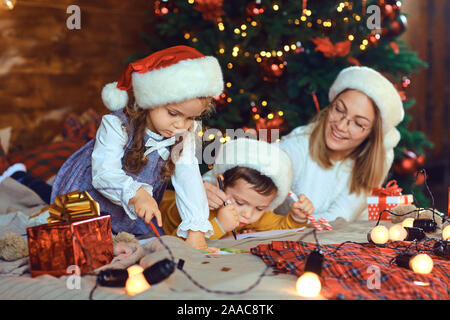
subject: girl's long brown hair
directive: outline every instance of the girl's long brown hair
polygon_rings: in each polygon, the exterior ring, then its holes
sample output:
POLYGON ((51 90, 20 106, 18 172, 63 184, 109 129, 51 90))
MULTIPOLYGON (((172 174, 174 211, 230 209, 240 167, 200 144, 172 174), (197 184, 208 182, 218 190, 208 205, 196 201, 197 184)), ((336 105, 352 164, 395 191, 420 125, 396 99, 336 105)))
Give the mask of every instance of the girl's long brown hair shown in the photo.
MULTIPOLYGON (((369 193, 373 187, 379 186, 384 180, 386 156, 383 142, 382 121, 379 109, 372 100, 375 112, 375 120, 370 134, 348 157, 354 160, 354 165, 351 176, 350 185, 350 193, 360 194, 362 192, 369 193)), ((312 158, 322 167, 326 169, 330 168, 334 165, 330 159, 332 151, 326 146, 325 137, 325 128, 332 103, 315 116, 312 121, 314 123, 312 131, 309 138, 309 151, 312 158)))
MULTIPOLYGON (((146 132, 147 124, 148 110, 140 108, 135 102, 135 100, 132 94, 130 94, 130 101, 124 109, 123 111, 128 118, 129 122, 129 126, 126 128, 128 135, 133 134, 133 136, 130 149, 124 154, 124 169, 131 173, 139 173, 147 163, 148 159, 144 154, 146 150, 144 137, 146 132)), ((160 178, 167 181, 174 174, 175 168, 175 164, 173 161, 172 150, 175 150, 179 156, 182 152, 182 146, 183 140, 181 137, 175 144, 170 147, 171 152, 167 161, 161 170, 160 178)), ((211 98, 199 98, 209 102, 207 107, 201 116, 208 116, 215 110, 211 98)))

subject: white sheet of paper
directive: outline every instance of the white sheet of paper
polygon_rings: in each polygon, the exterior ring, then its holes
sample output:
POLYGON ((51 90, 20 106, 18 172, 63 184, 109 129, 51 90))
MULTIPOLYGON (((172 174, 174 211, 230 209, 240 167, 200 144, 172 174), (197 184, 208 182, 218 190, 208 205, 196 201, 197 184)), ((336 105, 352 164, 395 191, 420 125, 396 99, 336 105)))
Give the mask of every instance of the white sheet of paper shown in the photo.
MULTIPOLYGON (((305 228, 306 227, 302 227, 300 228, 292 229, 288 229, 272 230, 256 232, 249 233, 245 233, 237 234, 236 236, 238 241, 239 240, 250 238, 261 238, 278 236, 286 233, 293 232, 303 232, 305 228)), ((232 237, 227 237, 227 239, 234 238, 232 237)))

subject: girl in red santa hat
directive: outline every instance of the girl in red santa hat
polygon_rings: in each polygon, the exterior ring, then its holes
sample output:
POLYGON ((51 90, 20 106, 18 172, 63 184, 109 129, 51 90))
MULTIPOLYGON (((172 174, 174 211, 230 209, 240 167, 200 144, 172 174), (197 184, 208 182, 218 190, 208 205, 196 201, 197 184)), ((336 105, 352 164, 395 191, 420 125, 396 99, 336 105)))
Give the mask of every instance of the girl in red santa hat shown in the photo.
POLYGON ((107 84, 102 91, 102 100, 111 113, 104 116, 95 138, 89 142, 69 158, 60 169, 52 187, 51 202, 56 196, 76 190, 87 190, 99 204, 102 214, 111 214, 111 226, 114 233, 125 231, 136 235, 163 234, 161 214, 158 207, 170 179, 176 194, 176 203, 182 219, 176 234, 182 237, 194 248, 213 251, 215 248, 208 248, 205 238, 212 236, 213 228, 209 220, 209 208, 197 160, 195 156, 195 132, 199 124, 196 119, 212 110, 212 98, 221 94, 224 88, 222 71, 217 59, 211 56, 205 56, 193 48, 185 46, 175 46, 154 53, 140 60, 130 63, 118 82, 107 84), (149 224, 156 225, 157 233, 149 224))

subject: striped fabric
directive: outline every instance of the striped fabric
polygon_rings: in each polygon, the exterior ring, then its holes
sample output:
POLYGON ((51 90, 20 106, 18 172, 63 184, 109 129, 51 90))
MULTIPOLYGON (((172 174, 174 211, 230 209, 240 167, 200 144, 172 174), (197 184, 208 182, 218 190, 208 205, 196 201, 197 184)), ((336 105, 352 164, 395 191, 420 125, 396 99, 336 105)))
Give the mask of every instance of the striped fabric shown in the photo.
MULTIPOLYGON (((386 246, 379 246, 368 244, 345 243, 336 251, 338 244, 321 245, 321 249, 325 258, 321 274, 322 286, 321 295, 327 299, 372 300, 449 300, 450 292, 448 285, 450 281, 450 261, 445 258, 432 255, 430 251, 436 241, 434 240, 416 245, 409 242, 394 242, 386 246), (391 261, 400 253, 404 253, 408 250, 413 252, 428 253, 434 262, 434 267, 431 273, 427 275, 416 274, 411 270, 399 267, 391 261), (373 279, 379 275, 379 287, 373 279)), ((270 244, 262 244, 251 249, 252 253, 262 258, 265 263, 273 267, 276 272, 294 274, 298 276, 303 275, 306 257, 317 247, 314 243, 287 241, 274 241, 270 244)))

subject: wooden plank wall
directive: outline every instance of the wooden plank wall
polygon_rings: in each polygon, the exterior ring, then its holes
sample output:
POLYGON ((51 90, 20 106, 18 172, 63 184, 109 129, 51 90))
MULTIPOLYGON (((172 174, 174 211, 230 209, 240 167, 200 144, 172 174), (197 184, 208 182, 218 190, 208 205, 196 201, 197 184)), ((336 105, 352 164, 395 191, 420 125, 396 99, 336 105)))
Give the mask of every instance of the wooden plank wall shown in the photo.
POLYGON ((450 37, 448 37, 448 22, 450 18, 450 0, 403 0, 402 11, 408 14, 408 24, 407 31, 403 36, 413 50, 417 52, 420 58, 428 63, 428 67, 412 77, 410 86, 407 90, 407 95, 416 99, 416 104, 407 112, 413 116, 410 129, 424 132, 428 138, 434 143, 434 148, 427 153, 426 169, 429 174, 429 184, 436 200, 436 207, 446 213, 448 206, 448 187, 450 187, 450 118, 449 65, 450 37))
POLYGON ((11 147, 17 151, 51 140, 57 133, 61 133, 63 116, 73 111, 81 113, 91 107, 100 112, 107 112, 101 101, 100 94, 103 85, 118 79, 125 68, 124 61, 131 55, 146 48, 140 36, 141 32, 149 32, 149 27, 146 23, 147 10, 151 2, 143 0, 124 1, 110 0, 86 0, 82 1, 64 0, 53 1, 37 0, 18 1, 13 11, 0 11, 0 127, 13 126, 11 147), (81 10, 81 30, 69 30, 66 25, 66 20, 70 15, 65 11, 70 4, 77 4, 81 10))

